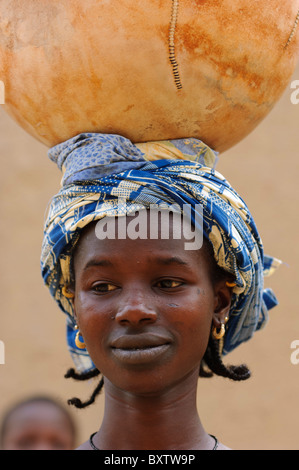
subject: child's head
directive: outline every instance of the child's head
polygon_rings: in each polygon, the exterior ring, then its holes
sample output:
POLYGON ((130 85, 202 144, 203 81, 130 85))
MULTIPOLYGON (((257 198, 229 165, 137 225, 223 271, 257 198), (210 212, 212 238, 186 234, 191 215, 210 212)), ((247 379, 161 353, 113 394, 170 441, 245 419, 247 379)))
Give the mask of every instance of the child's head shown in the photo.
POLYGON ((37 396, 22 401, 10 408, 6 413, 2 421, 0 437, 1 441, 0 447, 4 450, 70 450, 74 449, 76 442, 76 431, 74 422, 68 411, 57 401, 51 398, 43 396, 37 396))

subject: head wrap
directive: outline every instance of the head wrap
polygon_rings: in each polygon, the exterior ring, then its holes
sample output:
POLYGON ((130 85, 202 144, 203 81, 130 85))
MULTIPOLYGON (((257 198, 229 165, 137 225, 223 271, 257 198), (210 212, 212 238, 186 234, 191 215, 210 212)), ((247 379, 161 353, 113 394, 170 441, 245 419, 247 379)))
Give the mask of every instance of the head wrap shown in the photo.
POLYGON ((45 223, 41 261, 42 275, 47 286, 60 307, 67 315, 67 337, 69 350, 78 371, 84 372, 95 368, 87 352, 78 349, 74 343, 75 334, 72 302, 63 294, 63 287, 70 282, 70 266, 73 249, 80 236, 80 231, 90 223, 101 219, 106 216, 119 216, 155 205, 166 207, 176 204, 182 208, 184 204, 193 205, 200 204, 202 208, 204 236, 212 243, 216 263, 234 276, 236 285, 233 289, 233 296, 222 354, 230 352, 240 344, 251 338, 255 331, 263 327, 268 320, 268 310, 278 303, 271 289, 264 289, 264 277, 272 273, 281 261, 264 255, 262 243, 253 219, 245 203, 223 176, 214 169, 217 156, 208 146, 196 139, 186 139, 138 144, 132 144, 129 140, 117 135, 91 134, 81 134, 51 149, 48 156, 64 171, 61 189, 51 202, 45 223), (119 198, 126 201, 125 211, 118 203, 119 198))

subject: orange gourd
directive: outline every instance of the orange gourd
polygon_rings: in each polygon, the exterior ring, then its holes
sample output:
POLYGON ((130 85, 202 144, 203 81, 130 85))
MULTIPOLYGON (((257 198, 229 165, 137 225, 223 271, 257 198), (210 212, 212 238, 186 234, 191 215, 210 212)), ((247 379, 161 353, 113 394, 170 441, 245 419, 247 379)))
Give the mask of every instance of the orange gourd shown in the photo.
POLYGON ((0 0, 0 79, 5 85, 5 110, 28 132, 49 147, 82 132, 119 133, 135 142, 190 137, 199 138, 220 152, 229 148, 248 135, 270 111, 287 86, 295 68, 299 51, 298 0, 56 0, 0 0))

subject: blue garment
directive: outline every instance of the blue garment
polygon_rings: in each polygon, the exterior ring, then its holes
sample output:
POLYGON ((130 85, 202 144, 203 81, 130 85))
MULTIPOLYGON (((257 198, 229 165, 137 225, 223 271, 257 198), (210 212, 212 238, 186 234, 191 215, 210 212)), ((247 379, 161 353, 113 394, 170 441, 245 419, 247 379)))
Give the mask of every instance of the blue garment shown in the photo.
MULTIPOLYGON (((45 226, 41 260, 42 274, 45 282, 61 309, 67 314, 68 336, 68 345, 77 369, 83 372, 94 368, 86 350, 79 350, 74 343, 75 334, 72 301, 63 295, 62 287, 70 282, 70 265, 73 249, 80 236, 80 231, 88 224, 107 216, 123 215, 118 204, 120 197, 126 200, 127 209, 134 211, 144 207, 149 208, 152 204, 168 206, 176 204, 183 208, 184 204, 194 205, 200 203, 203 213, 203 230, 206 237, 212 244, 216 263, 234 276, 236 285, 233 289, 233 297, 224 341, 223 354, 226 354, 248 339, 267 322, 269 309, 276 305, 277 301, 272 291, 264 288, 264 276, 269 274, 281 263, 277 260, 264 255, 262 243, 253 219, 245 203, 223 176, 214 169, 205 165, 205 159, 211 150, 201 142, 194 139, 171 142, 171 146, 184 150, 187 160, 169 159, 147 161, 147 156, 128 140, 119 136, 95 134, 84 134, 56 147, 50 151, 50 158, 66 169, 64 176, 64 185, 60 191, 52 200, 45 226)), ((195 223, 194 213, 191 218, 195 223)))

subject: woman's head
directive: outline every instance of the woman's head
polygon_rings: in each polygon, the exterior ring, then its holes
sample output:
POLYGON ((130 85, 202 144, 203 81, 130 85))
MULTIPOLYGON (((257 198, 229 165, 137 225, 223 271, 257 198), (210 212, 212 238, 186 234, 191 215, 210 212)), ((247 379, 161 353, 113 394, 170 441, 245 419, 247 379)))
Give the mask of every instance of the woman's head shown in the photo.
MULTIPOLYGON (((276 305, 276 299, 270 289, 263 289, 264 276, 269 274, 280 264, 275 259, 264 256, 262 243, 251 215, 245 203, 222 175, 207 166, 206 158, 212 152, 201 142, 193 139, 146 145, 147 156, 129 141, 120 144, 119 136, 91 135, 85 133, 51 150, 50 155, 65 170, 62 189, 52 201, 46 222, 42 254, 42 271, 45 282, 62 310, 67 314, 68 344, 76 369, 71 375, 81 378, 99 374, 87 351, 78 349, 75 339, 74 302, 66 293, 65 286, 70 285, 74 250, 86 227, 109 216, 118 217, 152 206, 169 207, 175 204, 182 212, 185 205, 192 208, 190 212, 192 223, 196 224, 197 206, 200 210, 203 232, 211 247, 216 264, 233 277, 236 285, 232 288, 231 305, 223 346, 220 353, 213 340, 209 339, 203 362, 216 373, 239 380, 244 374, 242 370, 223 367, 221 356, 226 354, 248 339, 267 322, 269 309, 276 305), (174 148, 174 160, 156 160, 162 147, 170 157, 174 148)), ((80 324, 80 300, 76 297, 75 301, 78 320, 80 324)), ((211 323, 217 320, 214 314, 211 323)), ((92 348, 87 337, 88 348, 92 348)), ((109 296, 114 298, 115 292, 109 296)))
MULTIPOLYGON (((231 277, 218 268, 214 260, 208 240, 199 250, 185 250, 184 226, 181 222, 181 217, 169 217, 169 238, 161 239, 161 224, 158 229, 158 238, 154 239, 150 237, 151 221, 150 212, 146 210, 147 235, 145 239, 133 239, 127 236, 124 240, 118 237, 101 240, 97 237, 96 224, 90 224, 82 233, 73 255, 74 291, 74 314, 88 351, 96 367, 107 378, 120 387, 129 388, 149 393, 162 386, 166 388, 172 384, 194 372, 198 375, 200 364, 207 348, 212 326, 219 327, 227 316, 230 308, 232 292, 225 282, 231 277)), ((139 217, 125 217, 127 228, 139 217)), ((115 233, 114 224, 117 229, 117 219, 111 219, 107 226, 114 226, 110 233, 115 233)))

